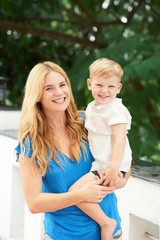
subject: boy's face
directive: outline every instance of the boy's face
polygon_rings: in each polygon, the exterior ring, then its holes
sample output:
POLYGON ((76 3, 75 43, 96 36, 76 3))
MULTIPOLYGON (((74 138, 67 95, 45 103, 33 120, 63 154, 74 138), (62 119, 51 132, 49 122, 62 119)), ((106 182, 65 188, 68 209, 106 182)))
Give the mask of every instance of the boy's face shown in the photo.
POLYGON ((95 100, 97 106, 98 105, 102 105, 106 104, 110 102, 114 99, 115 99, 117 94, 120 92, 122 85, 120 82, 120 80, 117 76, 113 75, 113 76, 106 78, 108 77, 94 76, 93 75, 92 80, 88 79, 87 82, 88 85, 88 89, 92 91, 92 95, 95 100))

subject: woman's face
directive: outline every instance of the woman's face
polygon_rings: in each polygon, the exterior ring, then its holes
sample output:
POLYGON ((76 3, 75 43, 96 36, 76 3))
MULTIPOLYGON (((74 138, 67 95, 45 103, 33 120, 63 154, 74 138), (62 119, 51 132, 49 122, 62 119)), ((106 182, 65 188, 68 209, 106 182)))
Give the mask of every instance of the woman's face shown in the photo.
POLYGON ((41 99, 41 104, 44 111, 45 112, 55 112, 53 113, 60 112, 64 112, 67 108, 69 106, 70 100, 70 90, 68 86, 64 77, 60 73, 52 71, 50 71, 46 76, 45 78, 43 92, 41 99))

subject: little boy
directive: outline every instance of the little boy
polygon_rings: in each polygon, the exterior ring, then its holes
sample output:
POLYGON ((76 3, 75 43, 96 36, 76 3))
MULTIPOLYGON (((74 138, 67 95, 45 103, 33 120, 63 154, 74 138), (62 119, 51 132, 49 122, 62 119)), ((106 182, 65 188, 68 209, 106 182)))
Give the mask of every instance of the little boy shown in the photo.
MULTIPOLYGON (((90 78, 87 80, 88 88, 92 93, 94 100, 87 106, 86 113, 85 127, 88 129, 88 139, 91 152, 94 158, 92 165, 91 172, 90 172, 78 180, 71 188, 72 190, 77 188, 86 182, 95 180, 95 175, 100 177, 100 174, 105 179, 103 185, 114 186, 118 178, 119 170, 124 174, 129 171, 131 165, 132 157, 131 149, 129 143, 127 136, 127 132, 130 128, 131 124, 131 116, 128 110, 122 103, 121 99, 115 98, 120 91, 122 86, 121 81, 123 74, 123 70, 119 64, 107 58, 101 58, 92 63, 90 67, 90 78)), ((81 203, 76 205, 89 216, 95 220, 101 227, 101 240, 111 240, 116 226, 116 221, 112 218, 107 217, 98 204, 88 203, 81 203)))

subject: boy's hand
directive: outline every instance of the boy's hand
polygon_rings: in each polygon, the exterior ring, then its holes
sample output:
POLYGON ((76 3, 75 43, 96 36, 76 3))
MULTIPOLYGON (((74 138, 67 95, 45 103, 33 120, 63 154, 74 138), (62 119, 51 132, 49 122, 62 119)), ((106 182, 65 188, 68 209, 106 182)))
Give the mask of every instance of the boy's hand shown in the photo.
POLYGON ((104 185, 108 185, 112 187, 115 186, 118 179, 118 173, 119 171, 117 169, 110 167, 106 169, 105 170, 105 180, 103 184, 104 185))
POLYGON ((98 172, 100 176, 101 180, 102 178, 104 182, 106 180, 105 177, 105 169, 99 169, 98 172))

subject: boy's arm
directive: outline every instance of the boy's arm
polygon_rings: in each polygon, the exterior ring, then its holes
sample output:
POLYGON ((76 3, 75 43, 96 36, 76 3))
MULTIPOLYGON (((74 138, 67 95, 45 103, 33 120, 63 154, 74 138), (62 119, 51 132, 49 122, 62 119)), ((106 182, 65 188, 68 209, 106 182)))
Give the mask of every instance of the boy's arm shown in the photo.
POLYGON ((108 167, 105 171, 106 182, 105 180, 104 185, 107 185, 110 181, 113 185, 114 184, 118 177, 118 174, 122 159, 123 158, 126 141, 126 124, 124 123, 120 124, 111 125, 113 135, 113 144, 112 159, 109 168, 108 167))

